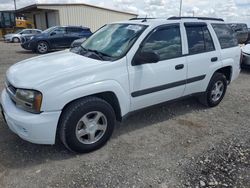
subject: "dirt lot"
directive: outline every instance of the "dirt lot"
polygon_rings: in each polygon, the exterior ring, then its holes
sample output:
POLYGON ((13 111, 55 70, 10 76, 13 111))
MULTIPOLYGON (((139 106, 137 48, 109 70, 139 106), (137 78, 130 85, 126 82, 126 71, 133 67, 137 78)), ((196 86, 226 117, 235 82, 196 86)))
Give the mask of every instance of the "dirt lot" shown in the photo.
MULTIPOLYGON (((111 140, 100 150, 85 155, 76 155, 69 152, 61 145, 53 146, 44 146, 31 144, 20 139, 8 129, 0 116, 0 187, 19 188, 54 187, 153 187, 171 188, 178 187, 250 187, 250 78, 250 71, 244 70, 237 81, 231 84, 223 102, 218 107, 210 109, 205 108, 194 99, 190 99, 139 112, 126 119, 122 124, 118 124, 111 140)), ((22 50, 18 44, 8 44, 0 42, 0 89, 3 89, 4 75, 7 68, 16 62, 34 56, 34 54, 22 50)))

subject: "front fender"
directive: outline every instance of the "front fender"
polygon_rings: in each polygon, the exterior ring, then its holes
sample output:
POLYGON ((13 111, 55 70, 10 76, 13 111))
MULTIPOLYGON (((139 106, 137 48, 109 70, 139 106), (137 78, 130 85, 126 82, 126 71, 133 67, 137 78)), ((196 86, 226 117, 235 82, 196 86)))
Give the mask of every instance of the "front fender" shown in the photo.
POLYGON ((102 81, 85 85, 80 86, 66 90, 60 93, 55 96, 45 96, 42 106, 41 110, 44 111, 59 111, 63 109, 67 104, 77 99, 88 96, 104 92, 113 92, 116 96, 119 102, 120 107, 122 116, 129 112, 130 103, 130 99, 128 94, 125 90, 117 81, 113 80, 104 80, 106 81, 102 81))

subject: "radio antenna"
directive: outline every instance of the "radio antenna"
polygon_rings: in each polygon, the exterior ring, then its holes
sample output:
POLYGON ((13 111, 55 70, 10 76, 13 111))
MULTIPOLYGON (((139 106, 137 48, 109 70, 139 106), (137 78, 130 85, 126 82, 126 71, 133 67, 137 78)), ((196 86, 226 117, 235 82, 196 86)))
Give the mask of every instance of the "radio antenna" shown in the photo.
POLYGON ((143 22, 147 22, 147 14, 146 17, 141 21, 143 22))

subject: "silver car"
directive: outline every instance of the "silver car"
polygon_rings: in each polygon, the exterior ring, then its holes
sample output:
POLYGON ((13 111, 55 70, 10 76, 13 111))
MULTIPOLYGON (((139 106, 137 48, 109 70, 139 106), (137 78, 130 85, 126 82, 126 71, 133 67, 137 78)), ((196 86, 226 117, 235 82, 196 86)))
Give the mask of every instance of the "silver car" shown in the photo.
POLYGON ((26 36, 24 37, 28 36, 30 37, 36 35, 36 34, 40 34, 42 31, 38 29, 21 29, 23 30, 18 30, 14 33, 7 34, 4 36, 4 40, 8 42, 13 42, 17 43, 21 41, 22 36, 26 36))

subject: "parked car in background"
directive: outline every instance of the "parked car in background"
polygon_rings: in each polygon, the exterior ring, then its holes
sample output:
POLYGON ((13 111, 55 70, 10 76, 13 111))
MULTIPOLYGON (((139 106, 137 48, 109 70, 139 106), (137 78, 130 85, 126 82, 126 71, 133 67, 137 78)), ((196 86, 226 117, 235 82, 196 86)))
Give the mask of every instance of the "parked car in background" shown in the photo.
POLYGON ((248 28, 248 38, 245 44, 250 44, 250 28, 248 28))
POLYGON ((7 34, 4 36, 4 40, 8 42, 13 42, 17 43, 21 41, 22 39, 22 37, 31 37, 42 33, 42 30, 36 29, 21 29, 23 30, 18 30, 14 33, 7 34))
POLYGON ((232 23, 228 24, 230 25, 232 29, 236 32, 236 34, 238 41, 239 44, 245 44, 248 38, 248 31, 247 24, 243 23, 232 23))
POLYGON ((73 41, 71 45, 71 48, 78 47, 85 41, 86 41, 87 38, 85 37, 83 38, 81 38, 73 41))
POLYGON ((144 18, 105 25, 83 43, 81 47, 37 57, 22 61, 10 67, 6 74, 6 84, 1 96, 2 111, 9 128, 25 140, 39 144, 56 144, 56 138, 60 139, 68 149, 78 152, 90 152, 103 146, 112 135, 116 121, 120 121, 129 113, 157 104, 189 96, 198 96, 201 103, 209 107, 216 107, 223 99, 229 84, 239 76, 240 68, 241 50, 234 32, 222 19, 210 18, 174 18, 149 20, 144 18))
POLYGON ((39 53, 44 54, 48 52, 53 49, 56 49, 69 48, 72 42, 77 39, 86 37, 86 38, 93 34, 92 33, 89 28, 80 26, 56 26, 47 29, 40 34, 32 37, 28 40, 25 40, 21 45, 24 49, 29 50, 35 51, 39 53))
POLYGON ((243 57, 242 62, 242 68, 250 68, 250 44, 246 44, 246 45, 242 47, 242 53, 243 57))

